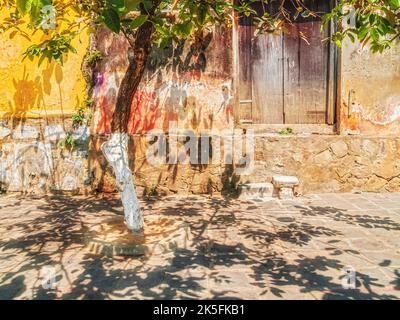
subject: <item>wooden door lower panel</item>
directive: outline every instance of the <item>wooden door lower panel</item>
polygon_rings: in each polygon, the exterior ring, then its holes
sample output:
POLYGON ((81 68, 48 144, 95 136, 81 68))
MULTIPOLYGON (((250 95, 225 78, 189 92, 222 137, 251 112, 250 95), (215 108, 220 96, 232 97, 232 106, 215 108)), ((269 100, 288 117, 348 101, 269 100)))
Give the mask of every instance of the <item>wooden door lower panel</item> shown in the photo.
POLYGON ((239 83, 238 87, 239 101, 239 119, 243 122, 252 122, 252 77, 252 67, 251 69, 252 59, 251 40, 254 32, 254 28, 251 24, 251 20, 247 17, 242 17, 242 25, 238 29, 238 38, 239 60, 238 73, 239 71, 239 83))
POLYGON ((327 122, 327 105, 328 57, 329 47, 327 43, 323 43, 323 35, 320 31, 321 22, 317 21, 310 22, 298 23, 288 26, 288 32, 284 34, 284 75, 283 79, 284 89, 284 123, 291 124, 322 124, 327 122))
POLYGON ((252 115, 253 123, 263 123, 267 124, 280 123, 284 122, 283 113, 284 94, 283 89, 283 66, 282 59, 283 55, 282 34, 272 36, 270 35, 260 35, 253 38, 252 43, 252 96, 252 115))

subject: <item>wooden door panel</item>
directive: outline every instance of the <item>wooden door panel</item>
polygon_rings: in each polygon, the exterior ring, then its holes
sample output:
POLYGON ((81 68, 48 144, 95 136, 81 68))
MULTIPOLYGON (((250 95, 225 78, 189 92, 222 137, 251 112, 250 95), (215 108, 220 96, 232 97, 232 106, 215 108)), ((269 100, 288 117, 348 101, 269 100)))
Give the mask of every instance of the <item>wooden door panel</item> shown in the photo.
POLYGON ((320 21, 307 22, 299 23, 288 26, 288 32, 284 36, 284 66, 285 70, 284 75, 284 103, 285 123, 302 123, 306 124, 313 123, 326 123, 327 91, 328 46, 322 43, 323 36, 320 32, 320 21))
POLYGON ((238 67, 239 77, 238 91, 239 97, 239 119, 242 121, 247 121, 252 120, 252 66, 251 68, 252 60, 251 39, 254 32, 253 28, 250 23, 246 23, 245 16, 242 21, 242 25, 239 26, 238 30, 239 62, 239 69, 238 67))
POLYGON ((253 99, 253 123, 263 123, 268 124, 283 123, 283 68, 282 59, 283 55, 282 46, 282 34, 272 35, 267 34, 254 37, 252 43, 252 77, 253 99))

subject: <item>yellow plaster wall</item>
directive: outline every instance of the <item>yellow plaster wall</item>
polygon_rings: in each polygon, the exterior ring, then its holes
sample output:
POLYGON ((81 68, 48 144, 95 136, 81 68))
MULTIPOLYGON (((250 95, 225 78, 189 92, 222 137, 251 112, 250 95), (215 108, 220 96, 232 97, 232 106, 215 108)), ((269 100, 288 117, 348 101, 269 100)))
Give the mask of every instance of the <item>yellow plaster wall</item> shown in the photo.
MULTIPOLYGON (((76 108, 84 102, 86 89, 86 84, 81 71, 81 64, 89 42, 89 37, 87 33, 81 33, 78 39, 74 40, 73 45, 77 50, 77 54, 70 53, 62 67, 53 62, 49 64, 46 60, 39 68, 37 57, 32 61, 25 59, 22 63, 22 54, 25 50, 32 43, 20 35, 14 35, 9 31, 0 35, 0 119, 11 118, 38 118, 42 117, 70 115, 75 112, 76 108)), ((41 37, 39 33, 33 37, 33 43, 40 43, 41 37)), ((8 12, 0 12, 0 20, 6 16, 8 12)))

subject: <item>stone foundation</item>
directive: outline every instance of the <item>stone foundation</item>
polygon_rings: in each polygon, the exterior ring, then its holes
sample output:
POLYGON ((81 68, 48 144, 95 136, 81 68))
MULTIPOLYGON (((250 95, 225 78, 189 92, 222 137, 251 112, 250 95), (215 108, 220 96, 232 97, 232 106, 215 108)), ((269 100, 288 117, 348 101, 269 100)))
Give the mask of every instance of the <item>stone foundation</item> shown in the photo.
MULTIPOLYGON (((145 137, 136 136, 131 138, 130 145, 130 154, 131 152, 130 164, 135 176, 136 185, 143 188, 143 193, 148 196, 157 195, 165 195, 177 193, 210 194, 223 191, 235 191, 239 179, 233 175, 233 169, 231 165, 193 165, 189 164, 161 165, 154 166, 149 164, 146 159, 146 152, 148 145, 145 137)), ((115 192, 116 190, 114 175, 101 152, 100 148, 102 144, 108 138, 105 136, 97 136, 92 138, 92 147, 90 159, 91 164, 94 171, 93 175, 95 178, 93 185, 94 189, 104 192, 115 192)))
MULTIPOLYGON (((400 138, 386 137, 323 135, 304 135, 282 136, 271 134, 259 134, 255 136, 254 169, 246 175, 235 175, 233 165, 197 165, 185 164, 152 166, 147 161, 145 156, 148 145, 144 136, 135 136, 131 138, 131 165, 137 184, 147 196, 177 193, 218 193, 222 191, 235 192, 240 183, 270 183, 273 175, 292 175, 299 178, 300 184, 295 191, 301 194, 328 192, 391 192, 400 191, 400 138)), ((88 137, 86 127, 71 129, 70 122, 30 120, 28 124, 20 124, 13 127, 10 123, 0 123, 0 186, 3 191, 33 193, 70 192, 76 193, 107 192, 116 192, 113 172, 106 162, 100 150, 100 145, 108 138, 104 136, 88 137), (59 142, 65 138, 66 132, 73 132, 77 143, 72 149, 59 147, 59 142)))
POLYGON ((43 194, 55 192, 71 192, 77 194, 88 193, 92 191, 92 180, 89 160, 89 132, 87 127, 72 128, 72 123, 68 120, 63 121, 52 119, 47 121, 39 120, 31 120, 27 123, 9 121, 0 123, 0 166, 0 186, 4 191, 13 192, 21 192, 29 194, 43 194), (72 148, 68 146, 63 147, 59 145, 66 137, 67 131, 72 134, 75 144, 72 148))
MULTIPOLYGON (((335 135, 309 135, 305 136, 297 135, 287 137, 275 135, 259 135, 255 137, 254 164, 254 170, 249 174, 236 176, 231 165, 190 165, 186 164, 151 166, 146 162, 145 153, 147 146, 144 138, 137 137, 132 140, 134 147, 134 156, 132 160, 132 167, 135 173, 137 185, 142 186, 149 192, 166 194, 171 193, 209 193, 225 191, 236 191, 237 186, 241 183, 260 183, 271 182, 274 175, 292 175, 299 178, 300 184, 296 189, 296 193, 303 194, 326 192, 391 192, 400 191, 400 138, 390 137, 345 136, 335 135)), ((113 189, 113 179, 111 171, 106 170, 107 174, 101 176, 102 180, 96 180, 98 184, 98 189, 108 191, 113 189)), ((104 164, 100 155, 95 153, 95 161, 104 164)), ((93 145, 100 146, 100 140, 93 145)), ((100 173, 105 170, 97 167, 100 173)), ((98 172, 95 177, 100 177, 98 172)))
POLYGON ((297 176, 301 182, 297 192, 303 193, 332 192, 356 192, 360 191, 369 192, 392 192, 400 190, 400 139, 393 137, 343 136, 333 135, 323 136, 319 135, 279 137, 267 136, 258 136, 255 140, 255 168, 251 175, 241 177, 241 181, 252 182, 271 181, 273 175, 279 174, 297 176))

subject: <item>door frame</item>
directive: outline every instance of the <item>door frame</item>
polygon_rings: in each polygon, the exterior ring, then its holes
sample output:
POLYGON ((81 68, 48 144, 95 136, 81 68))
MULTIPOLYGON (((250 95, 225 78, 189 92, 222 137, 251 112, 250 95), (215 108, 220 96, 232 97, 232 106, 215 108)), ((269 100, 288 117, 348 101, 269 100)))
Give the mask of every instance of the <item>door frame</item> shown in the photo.
MULTIPOLYGON (((239 40, 238 36, 239 20, 237 12, 235 12, 232 30, 233 60, 233 110, 235 127, 238 128, 248 129, 252 128, 261 131, 272 132, 276 132, 289 126, 298 131, 310 133, 333 134, 338 133, 339 114, 340 98, 340 63, 341 57, 340 50, 333 42, 329 41, 329 47, 328 52, 329 56, 327 78, 328 87, 327 92, 327 124, 253 124, 252 119, 240 119, 240 113, 241 103, 239 95, 239 40)), ((336 25, 331 20, 329 27, 329 35, 332 35, 337 29, 336 25)), ((337 3, 337 0, 331 0, 334 7, 337 3)))

